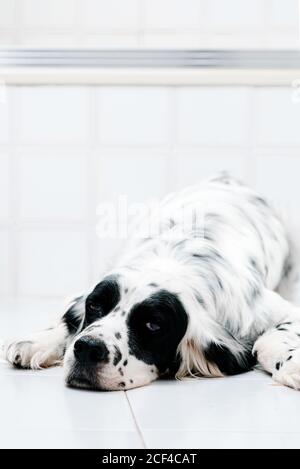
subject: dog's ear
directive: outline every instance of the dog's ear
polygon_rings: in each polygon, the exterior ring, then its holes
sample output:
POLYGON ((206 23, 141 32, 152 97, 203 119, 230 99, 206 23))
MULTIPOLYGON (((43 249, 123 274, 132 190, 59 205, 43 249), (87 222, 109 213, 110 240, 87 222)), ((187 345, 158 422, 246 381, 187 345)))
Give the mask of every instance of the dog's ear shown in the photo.
POLYGON ((229 347, 222 344, 212 342, 205 349, 193 339, 183 341, 180 348, 181 364, 176 376, 179 380, 185 377, 222 377, 228 375, 234 375, 243 373, 252 369, 255 365, 256 361, 251 352, 251 347, 241 347, 238 349, 233 347, 231 351, 229 347))
POLYGON ((209 360, 206 356, 200 344, 197 344, 195 340, 191 339, 187 339, 182 342, 180 346, 181 364, 177 373, 176 376, 177 379, 182 379, 188 377, 223 377, 224 375, 220 370, 217 365, 217 364, 209 360))

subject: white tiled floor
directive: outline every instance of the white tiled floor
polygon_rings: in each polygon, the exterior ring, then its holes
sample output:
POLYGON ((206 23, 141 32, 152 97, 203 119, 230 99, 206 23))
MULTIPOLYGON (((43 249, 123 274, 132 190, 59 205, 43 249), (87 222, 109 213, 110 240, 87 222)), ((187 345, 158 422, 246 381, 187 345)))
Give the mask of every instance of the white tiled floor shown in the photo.
MULTIPOLYGON (((256 371, 241 376, 216 380, 187 381, 183 382, 159 381, 147 387, 126 392, 101 393, 71 390, 64 387, 61 368, 37 372, 12 370, 5 362, 0 362, 0 413, 1 417, 0 448, 126 448, 296 448, 300 448, 300 393, 286 388, 274 385, 269 377, 262 372, 256 371)), ((29 332, 36 328, 47 327, 56 316, 62 305, 54 301, 46 303, 5 301, 0 304, 1 338, 29 332)))

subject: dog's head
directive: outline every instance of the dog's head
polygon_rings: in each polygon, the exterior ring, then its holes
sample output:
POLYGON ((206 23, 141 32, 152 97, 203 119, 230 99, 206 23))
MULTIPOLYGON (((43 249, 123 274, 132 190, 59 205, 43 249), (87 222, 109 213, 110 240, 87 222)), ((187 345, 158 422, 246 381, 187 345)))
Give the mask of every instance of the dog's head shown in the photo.
POLYGON ((179 345, 186 333, 188 324, 188 317, 184 307, 177 294, 162 288, 156 283, 150 283, 133 286, 128 285, 121 276, 115 275, 104 278, 82 302, 85 311, 80 333, 76 335, 66 352, 65 359, 66 383, 71 386, 105 390, 121 390, 133 388, 145 385, 163 375, 174 375, 180 366, 180 355, 178 351, 179 345))

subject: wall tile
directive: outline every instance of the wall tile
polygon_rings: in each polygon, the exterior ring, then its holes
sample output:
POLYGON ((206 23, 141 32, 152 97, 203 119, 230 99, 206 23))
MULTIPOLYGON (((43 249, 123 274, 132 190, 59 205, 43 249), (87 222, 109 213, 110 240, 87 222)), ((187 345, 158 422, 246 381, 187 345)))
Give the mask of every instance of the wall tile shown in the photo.
MULTIPOLYGON (((290 34, 289 32, 281 33, 277 30, 275 31, 270 31, 268 34, 266 33, 264 44, 266 49, 276 50, 280 50, 293 49, 299 50, 299 35, 296 30, 290 34)), ((292 32, 292 28, 291 29, 292 32)))
POLYGON ((99 155, 98 179, 99 195, 99 203, 104 202, 116 202, 119 196, 126 196, 130 203, 143 202, 153 198, 160 198, 166 192, 167 168, 167 156, 162 153, 158 153, 150 151, 132 150, 122 150, 113 152, 108 150, 103 149, 99 155))
POLYGON ((103 276, 116 266, 119 259, 122 254, 122 249, 126 244, 126 240, 119 239, 113 238, 110 239, 106 238, 97 238, 95 252, 94 262, 94 266, 93 283, 96 284, 100 281, 103 276))
POLYGON ((85 155, 79 155, 74 152, 67 154, 61 150, 60 152, 54 151, 53 152, 42 150, 39 152, 34 151, 23 153, 20 157, 20 211, 22 218, 27 219, 58 220, 66 221, 79 220, 84 220, 87 215, 87 164, 85 155))
POLYGON ((298 29, 299 25, 299 0, 287 0, 283 2, 280 0, 267 0, 267 6, 269 14, 268 19, 269 24, 276 27, 293 27, 298 29))
POLYGON ((248 117, 248 89, 239 88, 201 87, 196 88, 182 88, 178 90, 178 140, 180 144, 184 144, 193 145, 197 144, 210 145, 242 145, 246 141, 249 124, 248 117))
POLYGON ((252 28, 263 25, 264 15, 264 6, 262 0, 217 0, 208 0, 207 5, 208 10, 207 17, 207 28, 229 29, 233 28, 242 29, 246 27, 252 28))
POLYGON ((176 152, 177 168, 177 182, 178 190, 190 185, 195 185, 221 171, 227 171, 234 176, 246 182, 245 160, 246 156, 244 152, 228 151, 221 149, 219 152, 200 149, 194 151, 184 150, 176 152))
POLYGON ((139 39, 137 34, 123 34, 123 35, 114 33, 116 34, 84 34, 83 41, 83 45, 90 48, 115 49, 113 48, 120 49, 128 49, 132 48, 133 49, 138 48, 139 43, 139 39))
POLYGON ((74 36, 70 33, 62 33, 54 32, 50 33, 40 32, 25 32, 19 35, 18 39, 20 47, 21 46, 39 48, 68 48, 72 46, 75 47, 76 45, 76 35, 74 30, 74 36))
POLYGON ((85 142, 88 134, 88 108, 87 106, 88 88, 80 87, 69 87, 63 86, 59 87, 44 86, 40 87, 23 87, 18 90, 20 102, 19 118, 20 122, 19 137, 22 143, 70 143, 72 144, 85 142))
POLYGON ((119 145, 123 144, 136 145, 157 145, 166 143, 168 139, 168 132, 170 119, 168 103, 169 92, 166 88, 144 87, 105 87, 98 91, 98 109, 99 117, 98 128, 99 140, 104 144, 108 144, 119 145))
POLYGON ((281 151, 277 150, 275 155, 273 151, 267 150, 264 152, 258 152, 256 156, 257 162, 257 189, 271 200, 276 208, 292 226, 295 224, 300 228, 299 211, 300 188, 299 184, 300 162, 300 154, 291 154, 285 151, 281 151))
POLYGON ((158 29, 174 29, 195 28, 199 27, 200 20, 201 4, 200 0, 162 0, 145 0, 145 5, 146 27, 158 29))
POLYGON ((10 173, 10 164, 9 155, 4 154, 0 152, 0 220, 4 220, 9 218, 10 214, 10 198, 11 200, 10 193, 11 184, 10 173))
POLYGON ((139 0, 81 0, 81 9, 83 22, 87 28, 97 28, 99 33, 100 29, 104 30, 113 29, 131 29, 138 28, 138 10, 139 0))
POLYGON ((262 88, 257 90, 257 143, 263 145, 300 145, 300 92, 296 95, 295 91, 291 88, 262 88))
POLYGON ((9 27, 13 27, 15 22, 15 0, 0 0, 0 27, 9 28, 9 27))
POLYGON ((166 33, 162 34, 158 32, 153 33, 147 33, 143 35, 142 42, 142 46, 148 48, 161 49, 159 48, 168 49, 192 49, 208 47, 209 43, 206 38, 199 35, 195 33, 178 33, 180 32, 166 33))
MULTIPOLYGON (((7 87, 3 94, 0 88, 0 95, 1 99, 0 100, 0 143, 7 143, 9 139, 9 91, 7 87)), ((3 85, 1 81, 0 83, 0 87, 4 86, 3 85)))
POLYGON ((12 295, 12 258, 11 256, 12 252, 11 247, 10 241, 11 243, 11 238, 10 233, 2 230, 0 232, 0 256, 1 260, 0 265, 0 295, 12 295))
POLYGON ((6 31, 0 30, 0 46, 12 46, 16 44, 15 35, 13 31, 6 31))
MULTIPOLYGON (((209 30, 205 42, 203 42, 202 48, 213 50, 213 49, 230 50, 236 50, 238 44, 238 48, 243 50, 252 49, 265 49, 267 40, 266 36, 263 31, 261 33, 257 32, 254 35, 251 30, 247 30, 242 32, 232 30, 225 32, 220 32, 214 33, 213 30, 209 30)), ((269 48, 273 47, 270 44, 269 48)))
POLYGON ((20 243, 19 290, 21 295, 54 296, 64 296, 68 297, 82 291, 87 288, 88 280, 88 263, 87 240, 84 232, 79 232, 73 229, 68 231, 29 231, 23 232, 20 243))
POLYGON ((74 7, 75 3, 74 0, 22 0, 18 2, 18 7, 21 12, 21 20, 24 26, 28 28, 37 27, 41 28, 46 27, 57 28, 71 26, 74 21, 74 7))

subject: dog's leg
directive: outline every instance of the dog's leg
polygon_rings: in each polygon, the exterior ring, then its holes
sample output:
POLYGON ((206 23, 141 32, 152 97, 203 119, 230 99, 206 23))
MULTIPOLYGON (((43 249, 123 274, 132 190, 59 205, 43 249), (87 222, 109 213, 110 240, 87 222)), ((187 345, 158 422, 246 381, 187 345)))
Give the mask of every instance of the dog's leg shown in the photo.
POLYGON ((264 333, 256 342, 253 349, 253 353, 257 356, 258 363, 268 372, 272 375, 273 379, 277 382, 295 389, 300 390, 300 308, 296 307, 274 292, 267 292, 265 301, 263 307, 268 309, 268 311, 275 320, 275 325, 264 333))
POLYGON ((4 345, 4 356, 9 363, 18 368, 37 369, 54 366, 60 363, 64 356, 66 348, 74 336, 80 329, 84 315, 85 310, 84 306, 85 302, 85 297, 80 297, 73 301, 69 306, 66 312, 56 326, 20 339, 12 341, 4 345))

